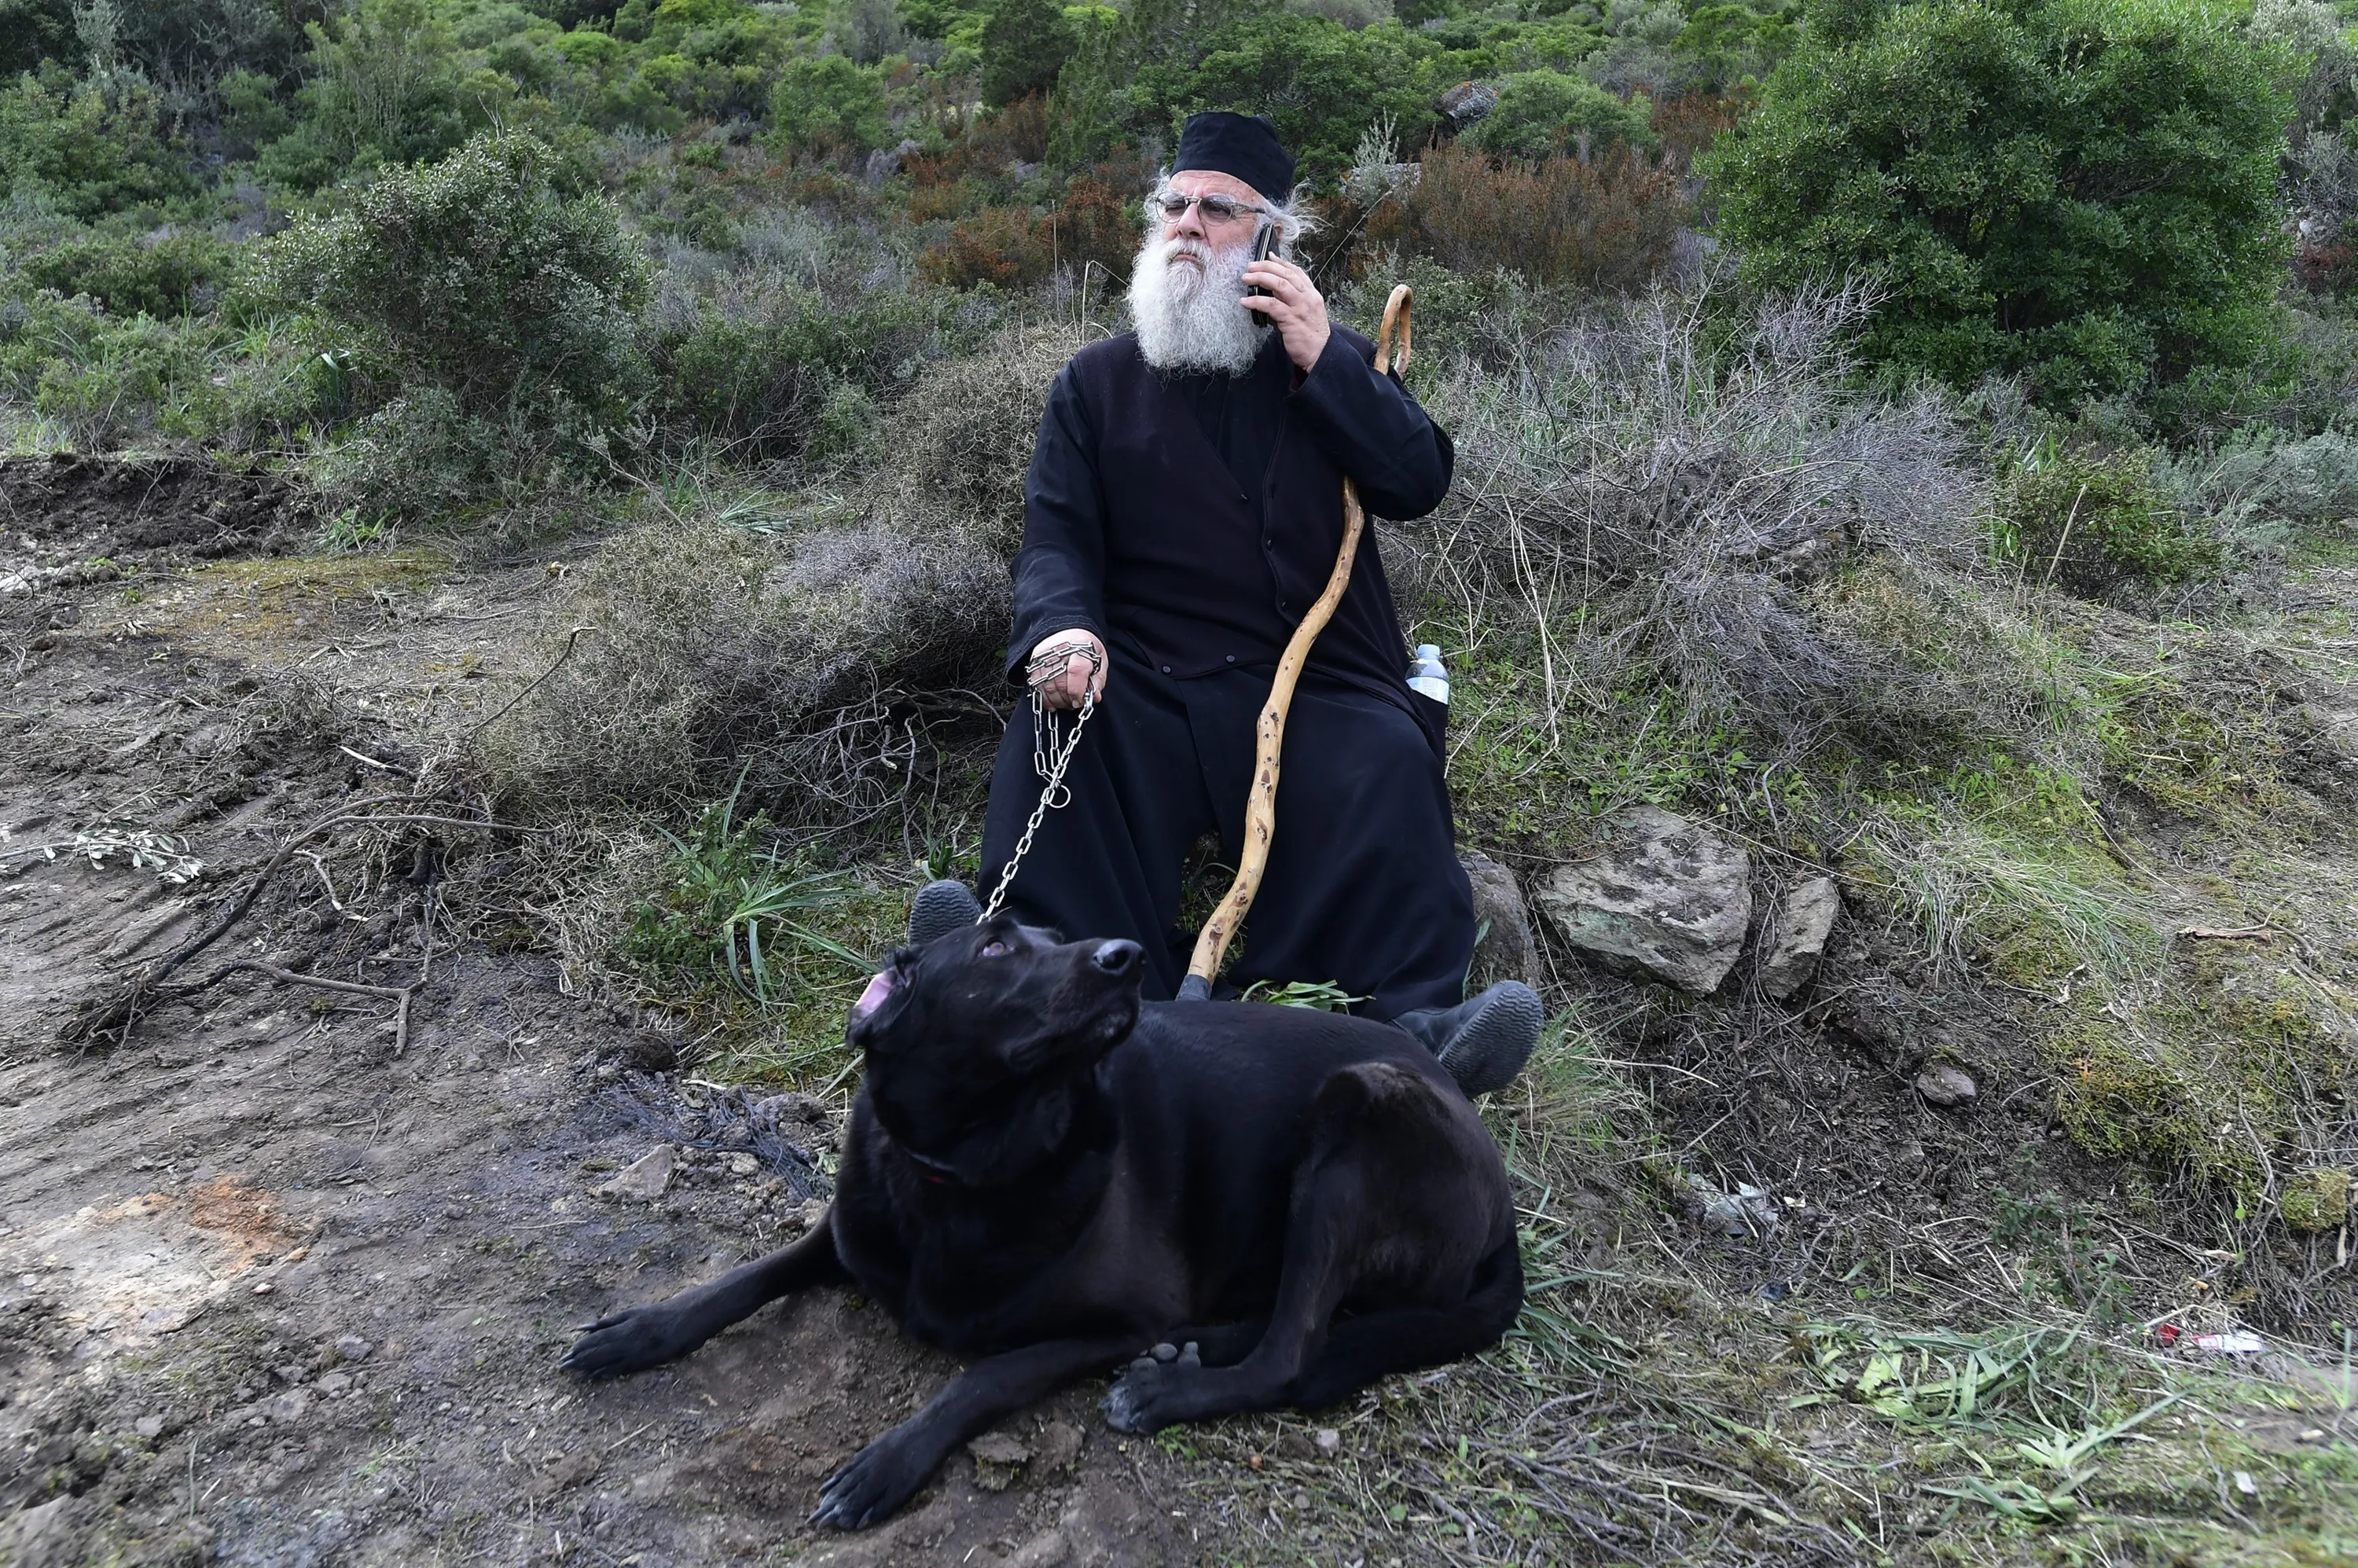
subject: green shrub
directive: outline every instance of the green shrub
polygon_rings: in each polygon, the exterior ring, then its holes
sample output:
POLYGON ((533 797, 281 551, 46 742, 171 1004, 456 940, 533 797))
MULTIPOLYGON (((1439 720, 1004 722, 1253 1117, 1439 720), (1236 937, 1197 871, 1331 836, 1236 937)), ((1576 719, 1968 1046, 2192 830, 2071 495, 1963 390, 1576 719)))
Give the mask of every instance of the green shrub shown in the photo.
POLYGON ((645 382, 634 317, 648 290, 645 267, 610 200, 579 192, 547 146, 526 135, 481 135, 441 164, 387 169, 345 211, 326 219, 306 219, 259 247, 254 282, 257 295, 301 311, 314 321, 320 348, 352 349, 364 363, 410 388, 443 388, 470 416, 488 416, 558 394, 579 416, 602 426, 620 418, 645 382))
POLYGON ((0 0, 0 76, 12 76, 35 70, 49 61, 63 61, 77 53, 72 5, 67 0, 0 0))
POLYGON ((2028 582, 2057 585, 2082 596, 2097 597, 2128 587, 2164 587, 2213 575, 2224 565, 2223 547, 2204 524, 2176 509, 2155 479, 2149 454, 2135 449, 2108 457, 2078 452, 2053 453, 2017 472, 1999 495, 1998 551, 2028 582))
POLYGON ((1186 114, 1198 110, 1227 110, 1268 115, 1297 159, 1300 179, 1330 184, 1350 168, 1360 138, 1371 124, 1390 114, 1401 146, 1420 146, 1434 123, 1433 87, 1402 29, 1390 25, 1355 31, 1329 19, 1281 13, 1249 15, 1214 31, 1192 57, 1143 66, 1122 99, 1138 128, 1173 136, 1186 114))
POLYGON ((124 321, 106 316, 85 299, 67 300, 47 293, 0 305, 0 403, 28 410, 47 426, 49 437, 81 450, 107 450, 155 434, 199 439, 214 434, 225 400, 212 381, 235 335, 217 323, 200 319, 170 323, 142 315, 124 321))
POLYGON ((208 309, 232 267, 234 247, 205 234, 175 234, 148 244, 135 240, 91 238, 76 241, 23 260, 19 269, 31 285, 69 297, 84 295, 112 315, 173 318, 208 309))
POLYGON ((48 65, 0 87, 0 197, 45 205, 86 222, 106 214, 135 211, 192 196, 200 188, 187 171, 188 153, 168 136, 155 93, 135 81, 114 80, 105 88, 76 80, 59 66, 48 65))
POLYGON ((780 76, 769 99, 769 123, 776 144, 787 153, 860 153, 882 146, 889 133, 882 73, 838 55, 794 59, 780 76))
POLYGON ((998 0, 981 34, 981 101, 987 105, 999 108, 1052 86, 1074 48, 1074 31, 1056 0, 998 0))
POLYGON ((1577 153, 1583 159, 1617 145, 1653 146, 1656 139, 1651 129, 1651 100, 1625 101, 1582 79, 1552 70, 1519 72, 1503 79, 1497 106, 1462 140, 1482 150, 1536 160, 1577 153))
POLYGON ((1720 233, 1742 250, 1747 277, 1772 286, 1861 271, 1878 273, 1889 293, 1867 338, 1871 355, 1966 386, 1994 371, 2026 373, 2040 400, 2058 406, 2181 380, 2203 365, 2247 365, 2266 351, 2274 332, 2271 301, 2288 254, 2277 208, 2277 165, 2289 108, 2283 54, 2249 39, 2224 13, 2143 0, 1927 0, 1837 16, 1770 77, 1759 110, 1723 138, 1703 165, 1717 193, 1720 233))
MULTIPOLYGON (((305 192, 333 184, 350 168, 439 158, 464 141, 471 130, 491 119, 510 89, 507 79, 493 72, 469 73, 448 25, 425 0, 362 0, 353 13, 306 28, 311 44, 297 100, 301 112, 291 131, 259 148, 259 165, 266 179, 305 192)), ((256 108, 250 91, 240 101, 249 110, 256 108)))
POLYGON ((835 299, 817 289, 787 284, 727 311, 708 304, 684 324, 658 330, 649 343, 656 384, 655 411, 665 429, 676 438, 719 438, 752 455, 791 457, 806 447, 838 388, 876 395, 895 387, 908 368, 931 357, 940 319, 935 301, 896 291, 876 290, 835 299))

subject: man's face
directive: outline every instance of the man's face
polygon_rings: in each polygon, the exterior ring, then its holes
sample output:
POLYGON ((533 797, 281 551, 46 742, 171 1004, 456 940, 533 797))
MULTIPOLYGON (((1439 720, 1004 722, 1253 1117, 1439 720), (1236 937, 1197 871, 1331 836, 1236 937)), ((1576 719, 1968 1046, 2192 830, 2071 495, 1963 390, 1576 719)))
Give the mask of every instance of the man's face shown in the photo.
POLYGON ((1238 209, 1225 220, 1210 215, 1201 201, 1193 202, 1176 218, 1161 219, 1161 235, 1165 243, 1184 239, 1193 243, 1171 248, 1168 264, 1174 269, 1188 267, 1200 276, 1204 270, 1206 253, 1225 253, 1251 242, 1261 221, 1262 198, 1251 186, 1231 176, 1213 171, 1183 170, 1174 175, 1168 187, 1174 196, 1224 198, 1238 209))

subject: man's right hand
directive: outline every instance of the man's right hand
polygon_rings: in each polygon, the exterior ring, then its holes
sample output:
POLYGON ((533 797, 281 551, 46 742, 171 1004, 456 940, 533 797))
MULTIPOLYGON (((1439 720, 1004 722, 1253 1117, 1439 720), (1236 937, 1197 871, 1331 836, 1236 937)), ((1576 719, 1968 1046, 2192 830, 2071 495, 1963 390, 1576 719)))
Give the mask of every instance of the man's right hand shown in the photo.
POLYGON ((1110 665, 1104 643, 1094 634, 1083 629, 1072 629, 1044 637, 1033 649, 1026 667, 1037 667, 1041 659, 1051 658, 1050 670, 1054 670, 1053 655, 1059 650, 1067 650, 1062 669, 1036 687, 1047 709, 1069 709, 1080 708, 1085 692, 1092 692, 1102 703, 1110 665), (1087 651, 1093 650, 1097 658, 1093 666, 1087 651))

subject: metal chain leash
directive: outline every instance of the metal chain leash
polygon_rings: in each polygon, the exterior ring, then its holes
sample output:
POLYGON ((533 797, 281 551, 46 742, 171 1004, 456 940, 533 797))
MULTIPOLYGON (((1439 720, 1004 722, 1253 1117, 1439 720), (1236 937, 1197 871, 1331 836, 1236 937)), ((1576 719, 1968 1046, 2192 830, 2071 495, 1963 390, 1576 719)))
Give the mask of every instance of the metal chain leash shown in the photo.
POLYGON ((999 913, 1013 879, 1048 811, 1062 807, 1071 798, 1062 781, 1097 703, 1097 683, 1104 659, 1093 645, 1075 643, 1048 650, 1026 665, 1034 734, 1033 755, 1035 773, 1044 780, 1043 793, 978 922, 987 922, 999 913), (1044 706, 1041 687, 1067 672, 1072 658, 1077 655, 1087 659, 1091 670, 1079 711, 1069 734, 1058 737, 1059 721, 1044 706))

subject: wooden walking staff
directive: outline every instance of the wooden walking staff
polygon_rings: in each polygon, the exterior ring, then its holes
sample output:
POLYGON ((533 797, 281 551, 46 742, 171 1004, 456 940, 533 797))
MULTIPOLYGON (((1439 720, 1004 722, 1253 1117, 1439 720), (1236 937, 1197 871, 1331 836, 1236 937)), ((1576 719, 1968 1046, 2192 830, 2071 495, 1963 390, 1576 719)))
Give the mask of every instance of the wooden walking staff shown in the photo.
MULTIPOLYGON (((1239 868, 1229 890, 1201 930, 1178 1000, 1206 1000, 1232 937, 1241 926, 1257 894, 1273 838, 1275 797, 1279 781, 1283 734, 1291 699, 1312 647, 1328 622, 1347 589, 1364 527, 1364 511, 1351 479, 1343 481, 1344 533, 1329 582, 1296 628, 1281 658, 1270 695, 1258 720, 1255 776, 1249 795, 1239 868)), ((1412 335, 1411 289, 1402 284, 1391 290, 1380 326, 1374 363, 1379 374, 1406 368, 1412 335), (1394 331, 1398 333, 1398 357, 1393 359, 1394 331)))

